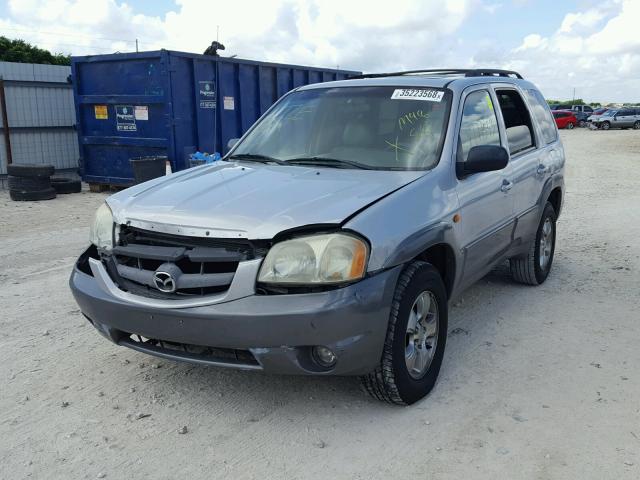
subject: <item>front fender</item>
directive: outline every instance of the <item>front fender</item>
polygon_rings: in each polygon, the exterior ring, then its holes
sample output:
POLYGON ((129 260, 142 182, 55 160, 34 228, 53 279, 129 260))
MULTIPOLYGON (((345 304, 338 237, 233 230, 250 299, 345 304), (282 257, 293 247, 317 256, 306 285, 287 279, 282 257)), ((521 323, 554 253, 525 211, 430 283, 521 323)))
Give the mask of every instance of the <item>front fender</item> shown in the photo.
MULTIPOLYGON (((453 226, 453 217, 458 212, 459 204, 455 188, 434 172, 397 191, 359 213, 345 223, 342 227, 360 233, 370 241, 371 251, 368 267, 370 273, 394 267, 412 260, 431 246, 438 244, 447 244, 457 257, 460 251, 453 226)), ((462 263, 456 258, 457 266, 462 263)))

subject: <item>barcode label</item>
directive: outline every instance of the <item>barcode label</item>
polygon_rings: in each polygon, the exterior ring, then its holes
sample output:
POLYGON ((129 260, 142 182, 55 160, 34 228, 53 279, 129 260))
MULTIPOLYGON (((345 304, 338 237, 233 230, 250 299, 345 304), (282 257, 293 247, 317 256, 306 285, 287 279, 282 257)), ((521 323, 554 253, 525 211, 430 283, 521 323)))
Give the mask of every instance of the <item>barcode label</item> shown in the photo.
POLYGON ((444 95, 444 91, 429 89, 395 89, 390 99, 398 99, 419 100, 435 102, 440 102, 444 95))

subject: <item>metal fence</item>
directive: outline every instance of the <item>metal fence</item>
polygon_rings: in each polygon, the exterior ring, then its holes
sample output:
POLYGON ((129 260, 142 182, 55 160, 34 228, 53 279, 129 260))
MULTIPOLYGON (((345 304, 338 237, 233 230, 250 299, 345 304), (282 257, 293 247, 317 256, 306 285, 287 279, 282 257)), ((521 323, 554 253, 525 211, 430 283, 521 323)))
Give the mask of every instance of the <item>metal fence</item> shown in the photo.
POLYGON ((0 176, 7 174, 7 163, 21 164, 30 163, 51 164, 57 169, 77 169, 79 155, 77 134, 75 130, 76 121, 72 87, 68 80, 71 73, 70 67, 6 62, 0 62, 0 131, 0 176))

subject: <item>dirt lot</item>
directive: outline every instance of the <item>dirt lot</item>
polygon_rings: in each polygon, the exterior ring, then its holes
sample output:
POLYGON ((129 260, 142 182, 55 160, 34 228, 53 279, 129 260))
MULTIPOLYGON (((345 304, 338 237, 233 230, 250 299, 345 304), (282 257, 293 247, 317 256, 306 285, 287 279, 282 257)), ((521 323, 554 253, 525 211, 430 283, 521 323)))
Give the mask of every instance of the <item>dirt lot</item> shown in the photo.
POLYGON ((537 288, 515 285, 502 267, 469 290, 451 309, 448 345, 439 382, 431 396, 410 408, 391 407, 366 398, 354 379, 282 377, 193 366, 162 361, 105 342, 81 316, 66 284, 73 261, 86 244, 90 219, 105 195, 86 192, 39 203, 15 203, 0 191, 0 438, 0 479, 164 478, 310 478, 561 479, 640 479, 640 192, 640 133, 633 131, 562 131, 568 154, 566 203, 559 234, 554 270, 546 284, 537 288))

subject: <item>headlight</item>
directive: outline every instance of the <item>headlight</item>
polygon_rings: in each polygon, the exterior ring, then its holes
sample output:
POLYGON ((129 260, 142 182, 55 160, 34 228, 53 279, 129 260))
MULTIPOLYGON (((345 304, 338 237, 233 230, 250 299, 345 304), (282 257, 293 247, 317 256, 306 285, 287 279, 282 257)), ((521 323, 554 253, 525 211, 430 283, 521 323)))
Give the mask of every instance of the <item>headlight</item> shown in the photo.
POLYGON ((301 237, 281 242, 273 246, 268 253, 262 265, 258 278, 258 282, 277 284, 336 284, 361 279, 365 274, 368 255, 368 246, 364 241, 352 235, 340 233, 301 237))
POLYGON ((113 246, 114 223, 112 213, 110 209, 106 203, 103 203, 98 209, 95 214, 93 222, 90 229, 90 242, 99 248, 110 250, 113 246))

